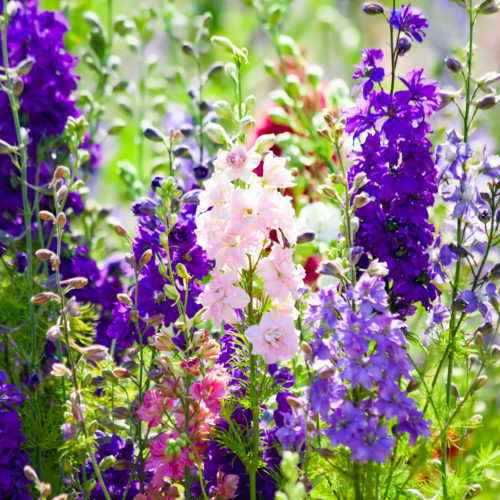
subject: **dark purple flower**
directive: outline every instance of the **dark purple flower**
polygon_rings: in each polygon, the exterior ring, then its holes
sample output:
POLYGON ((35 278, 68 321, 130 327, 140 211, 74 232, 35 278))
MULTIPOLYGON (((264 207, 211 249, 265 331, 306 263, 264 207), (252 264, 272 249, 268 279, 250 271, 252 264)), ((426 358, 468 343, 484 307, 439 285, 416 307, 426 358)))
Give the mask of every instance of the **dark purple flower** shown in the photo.
POLYGON ((412 7, 410 4, 404 5, 399 9, 392 11, 389 23, 392 28, 402 31, 406 33, 418 42, 422 42, 425 35, 425 30, 428 26, 427 20, 420 8, 412 7))

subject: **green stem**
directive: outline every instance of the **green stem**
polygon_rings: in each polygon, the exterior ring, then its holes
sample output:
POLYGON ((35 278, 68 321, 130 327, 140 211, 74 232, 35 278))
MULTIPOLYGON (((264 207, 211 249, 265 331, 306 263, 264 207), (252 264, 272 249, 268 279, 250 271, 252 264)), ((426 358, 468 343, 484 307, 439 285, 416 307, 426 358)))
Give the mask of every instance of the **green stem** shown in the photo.
POLYGON ((257 388, 255 384, 256 364, 257 356, 250 354, 250 386, 252 390, 251 396, 252 402, 252 422, 253 426, 252 441, 252 463, 249 471, 250 485, 250 500, 256 500, 256 474, 258 466, 260 437, 259 423, 260 411, 258 400, 256 402, 257 388))

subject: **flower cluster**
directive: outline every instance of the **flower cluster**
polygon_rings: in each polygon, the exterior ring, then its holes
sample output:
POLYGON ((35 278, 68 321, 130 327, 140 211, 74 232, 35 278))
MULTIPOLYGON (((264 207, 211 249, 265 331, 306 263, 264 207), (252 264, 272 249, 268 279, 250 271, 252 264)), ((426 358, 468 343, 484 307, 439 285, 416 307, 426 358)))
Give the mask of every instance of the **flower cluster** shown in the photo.
MULTIPOLYGON (((210 362, 218 358, 220 352, 219 347, 206 330, 198 330, 193 336, 194 355, 190 357, 183 357, 183 351, 177 348, 167 335, 159 334, 154 337, 153 343, 159 353, 165 355, 157 359, 163 370, 161 378, 155 387, 145 393, 143 403, 138 412, 139 419, 148 423, 149 428, 161 427, 160 434, 151 442, 150 451, 151 455, 145 464, 145 470, 154 474, 148 488, 148 499, 172 487, 165 482, 165 478, 174 483, 185 477, 185 468, 191 468, 200 462, 207 444, 206 440, 211 428, 216 424, 221 408, 221 401, 226 395, 226 388, 229 378, 226 368, 218 363, 210 367, 210 362), (174 359, 180 355, 179 371, 175 372, 167 352, 174 353, 174 359)), ((174 494, 172 489, 167 496, 174 494)))
POLYGON ((430 436, 429 422, 425 421, 414 400, 408 397, 406 392, 401 390, 399 383, 403 378, 409 379, 411 367, 405 348, 407 341, 404 334, 405 324, 394 314, 389 311, 389 298, 380 279, 371 277, 364 273, 354 287, 350 286, 343 298, 334 288, 325 289, 311 296, 306 321, 314 326, 315 337, 311 343, 313 367, 317 369, 316 381, 311 386, 309 395, 311 407, 328 427, 324 431, 329 438, 332 446, 342 445, 350 449, 352 459, 363 463, 370 460, 384 464, 392 450, 396 440, 388 433, 387 424, 395 418, 397 424, 392 429, 396 435, 408 433, 410 445, 415 444, 419 436, 430 436))
POLYGON ((234 324, 238 322, 238 314, 247 306, 254 307, 252 294, 254 273, 264 280, 264 291, 260 305, 263 312, 259 324, 253 324, 247 328, 246 335, 252 346, 252 354, 261 354, 267 363, 291 359, 298 349, 298 336, 294 324, 297 313, 291 301, 297 299, 304 272, 293 263, 293 250, 289 247, 297 241, 293 221, 294 213, 289 198, 283 196, 279 190, 293 185, 293 177, 285 167, 286 160, 269 153, 264 157, 262 178, 255 175, 252 170, 261 162, 261 156, 253 151, 246 151, 241 145, 235 145, 230 152, 220 151, 214 166, 216 172, 205 184, 205 189, 200 195, 200 203, 196 218, 198 242, 206 251, 207 257, 215 261, 215 268, 211 275, 211 280, 199 298, 200 304, 207 308, 205 319, 213 318, 217 324, 221 323, 234 324), (250 282, 243 287, 238 285, 246 278, 250 282))
MULTIPOLYGON (((53 161, 44 160, 37 168, 39 147, 43 141, 47 144, 47 139, 54 139, 62 133, 68 117, 78 115, 72 93, 76 88, 77 79, 73 71, 76 61, 74 57, 65 51, 63 41, 68 25, 62 13, 43 11, 38 11, 37 0, 32 0, 22 3, 17 3, 17 12, 10 20, 7 30, 8 61, 11 68, 24 63, 33 66, 27 73, 18 76, 22 86, 19 113, 21 124, 29 133, 27 152, 28 167, 27 176, 30 185, 36 185, 37 177, 40 184, 48 183, 54 168, 53 161)), ((8 155, 1 155, 0 160, 0 185, 3 195, 0 201, 0 229, 15 237, 20 236, 24 230, 22 215, 23 205, 19 173, 8 155)), ((7 93, 3 92, 0 95, 0 126, 3 140, 12 145, 17 145, 16 131, 7 93)), ((73 200, 75 212, 80 213, 78 200, 73 200)), ((29 189, 30 202, 33 203, 35 192, 29 189)), ((4 66, 3 58, 0 54, 0 64, 4 66)), ((46 160, 50 158, 51 151, 46 156, 46 160)))
POLYGON ((24 402, 24 398, 16 387, 10 384, 5 384, 6 378, 4 373, 0 371, 0 448, 1 452, 0 461, 0 489, 4 498, 15 498, 21 500, 29 500, 31 497, 25 487, 28 482, 24 474, 23 469, 28 463, 28 455, 20 448, 25 438, 21 430, 21 423, 17 411, 13 408, 20 405, 24 402))
MULTIPOLYGON (((358 209, 356 214, 360 221, 355 243, 364 249, 365 253, 360 262, 361 268, 374 258, 386 263, 389 269, 387 280, 391 297, 391 309, 404 314, 411 310, 412 304, 420 301, 427 309, 436 297, 438 291, 432 281, 433 273, 427 250, 432 245, 434 228, 428 221, 428 208, 434 204, 434 195, 437 191, 437 173, 431 150, 431 144, 426 135, 430 133, 428 118, 437 108, 440 102, 437 83, 422 76, 423 70, 411 70, 405 78, 399 78, 404 88, 393 93, 375 89, 374 83, 382 83, 383 69, 379 67, 383 58, 381 50, 365 50, 363 54, 363 60, 355 74, 355 78, 363 77, 363 90, 357 98, 356 107, 346 111, 346 130, 360 147, 351 153, 353 167, 350 172, 352 180, 357 173, 365 173, 369 181, 363 188, 370 198, 370 202, 358 209)), ((405 29, 421 25, 418 14, 415 23, 405 20, 409 15, 404 7, 398 17, 393 13, 393 24, 405 29)), ((418 30, 412 31, 414 38, 419 39, 418 30)))
MULTIPOLYGON (((137 310, 141 318, 145 320, 160 316, 161 322, 167 327, 178 319, 179 313, 174 300, 166 294, 165 287, 169 282, 160 269, 160 263, 167 262, 165 249, 161 242, 161 237, 165 232, 165 227, 156 213, 160 200, 156 197, 139 199, 132 207, 134 213, 139 216, 136 237, 133 244, 135 259, 138 264, 142 255, 150 249, 153 257, 141 267, 137 287, 137 310)), ((169 256, 173 270, 181 263, 193 278, 188 285, 187 313, 191 318, 200 308, 196 300, 204 286, 194 280, 200 280, 209 273, 210 264, 204 251, 197 242, 195 216, 197 205, 184 204, 168 236, 169 256)), ((113 321, 98 339, 101 344, 109 345, 112 339, 116 339, 117 352, 130 348, 134 341, 138 341, 135 323, 130 318, 130 309, 124 303, 116 302, 113 309, 113 321)), ((156 178, 153 182, 153 189, 161 190, 162 178, 156 178)), ((175 286, 184 294, 184 285, 180 277, 175 286)), ((144 332, 145 339, 154 333, 154 328, 146 328, 144 332)), ((132 290, 131 299, 135 301, 136 290, 132 290)), ((141 328, 145 328, 145 323, 141 320, 141 328)), ((172 222, 175 218, 170 216, 172 222)), ((178 341, 182 341, 181 335, 178 341)))

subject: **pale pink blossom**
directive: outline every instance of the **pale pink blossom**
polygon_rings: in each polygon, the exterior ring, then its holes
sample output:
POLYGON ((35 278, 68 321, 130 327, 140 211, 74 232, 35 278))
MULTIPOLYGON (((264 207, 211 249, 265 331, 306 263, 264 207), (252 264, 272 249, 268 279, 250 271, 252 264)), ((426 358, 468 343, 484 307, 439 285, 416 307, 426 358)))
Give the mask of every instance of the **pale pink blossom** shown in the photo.
POLYGON ((290 170, 286 168, 287 159, 275 156, 271 151, 265 156, 263 164, 263 174, 260 180, 262 185, 277 188, 287 188, 295 185, 294 178, 290 170))
POLYGON ((263 232, 274 229, 279 230, 284 234, 289 244, 295 244, 296 240, 295 217, 295 212, 291 202, 291 197, 281 195, 279 191, 270 191, 262 190, 257 209, 262 216, 258 223, 259 229, 263 232))
POLYGON ((235 310, 242 309, 249 303, 250 299, 247 293, 241 288, 233 285, 238 281, 238 276, 236 272, 225 272, 215 271, 212 276, 212 280, 208 284, 203 292, 199 295, 198 300, 201 305, 207 308, 203 318, 206 320, 213 318, 218 325, 223 321, 230 324, 237 321, 235 310))
POLYGON ((214 163, 214 168, 216 172, 220 172, 225 174, 229 180, 234 180, 238 179, 243 181, 248 182, 253 174, 253 170, 258 166, 261 160, 261 156, 253 151, 247 151, 242 145, 238 144, 238 145, 233 146, 230 152, 219 150, 217 158, 214 163))
POLYGON ((283 303, 291 293, 293 299, 297 299, 299 295, 298 289, 303 286, 303 280, 305 273, 302 267, 296 266, 293 262, 293 249, 289 248, 283 248, 278 244, 274 244, 270 254, 259 263, 258 270, 259 275, 264 279, 264 286, 266 291, 272 299, 276 299, 283 303))
POLYGON ((262 317, 259 325, 250 326, 246 331, 246 336, 252 345, 252 354, 260 354, 266 363, 270 364, 291 359, 298 352, 298 342, 299 334, 295 327, 294 319, 284 314, 283 316, 279 310, 275 309, 265 313, 262 317))
POLYGON ((204 188, 199 195, 199 200, 198 213, 202 213, 212 207, 217 207, 223 205, 229 201, 231 197, 231 194, 234 189, 233 185, 226 175, 220 172, 215 172, 204 184, 204 188))

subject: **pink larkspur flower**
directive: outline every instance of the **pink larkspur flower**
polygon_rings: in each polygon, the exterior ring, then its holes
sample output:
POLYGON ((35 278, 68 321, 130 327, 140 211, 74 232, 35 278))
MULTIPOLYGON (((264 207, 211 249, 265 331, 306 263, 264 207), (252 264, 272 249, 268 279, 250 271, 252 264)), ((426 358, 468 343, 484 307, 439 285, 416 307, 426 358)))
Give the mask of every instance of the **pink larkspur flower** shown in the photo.
POLYGON ((226 387, 230 378, 225 367, 217 363, 205 376, 202 381, 194 383, 191 387, 191 396, 200 402, 202 399, 210 410, 215 413, 220 413, 221 401, 227 394, 226 387))
POLYGON ((198 300, 201 305, 207 309, 203 317, 206 320, 213 318, 218 325, 223 321, 229 324, 237 322, 235 309, 242 309, 249 303, 250 299, 247 293, 241 288, 234 286, 234 283, 238 281, 238 277, 236 272, 224 272, 216 271, 213 275, 211 280, 203 292, 199 295, 198 300))
POLYGON ((144 395, 143 404, 137 412, 139 417, 142 421, 148 422, 148 426, 149 428, 161 425, 163 415, 166 409, 173 409, 173 402, 171 398, 165 398, 164 394, 154 389, 150 389, 144 395))
POLYGON ((266 363, 270 364, 291 359, 295 355, 298 350, 298 332, 295 327, 294 320, 289 316, 281 314, 279 310, 274 309, 265 313, 262 317, 259 325, 250 326, 246 331, 246 336, 252 345, 252 353, 261 355, 266 363))
POLYGON ((210 500, 231 500, 235 498, 238 486, 239 476, 235 474, 226 474, 219 470, 218 469, 217 476, 217 483, 216 488, 211 492, 210 500))
POLYGON ((279 245, 274 244, 269 256, 261 260, 258 267, 258 273, 264 280, 264 288, 271 298, 284 302, 290 293, 295 301, 299 295, 299 288, 303 286, 303 280, 305 273, 302 267, 297 267, 293 262, 293 249, 289 248, 283 248, 279 245))
POLYGON ((184 467, 190 467, 195 463, 189 457, 189 449, 182 447, 179 454, 171 453, 167 453, 167 439, 175 439, 179 436, 177 432, 173 431, 169 433, 163 433, 156 439, 151 442, 150 447, 150 451, 151 455, 145 463, 145 470, 154 474, 150 484, 153 490, 161 490, 165 484, 165 476, 175 481, 181 479, 184 475, 184 467))

